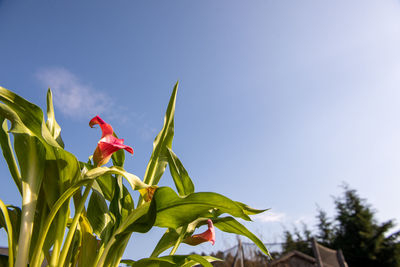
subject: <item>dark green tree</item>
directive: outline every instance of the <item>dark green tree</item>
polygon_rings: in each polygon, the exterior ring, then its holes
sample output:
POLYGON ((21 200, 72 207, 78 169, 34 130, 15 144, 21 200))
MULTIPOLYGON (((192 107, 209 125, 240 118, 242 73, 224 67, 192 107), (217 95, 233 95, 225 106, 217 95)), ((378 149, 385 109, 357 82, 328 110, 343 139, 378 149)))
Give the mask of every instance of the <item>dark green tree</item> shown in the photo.
POLYGON ((317 218, 318 222, 317 227, 318 231, 316 237, 319 242, 320 243, 325 246, 329 246, 328 247, 332 246, 334 238, 334 234, 333 221, 328 218, 327 213, 323 210, 319 208, 318 207, 318 211, 317 218))
POLYGON ((311 243, 312 236, 311 232, 304 223, 303 225, 303 229, 302 233, 296 228, 294 229, 294 233, 290 232, 289 230, 285 230, 284 233, 284 241, 282 247, 282 254, 295 250, 299 251, 308 255, 313 255, 311 243))
POLYGON ((335 199, 336 212, 337 212, 335 219, 336 223, 334 230, 334 238, 332 243, 332 247, 342 249, 349 266, 359 267, 378 266, 400 266, 400 254, 398 237, 399 232, 390 235, 386 234, 395 226, 392 220, 379 224, 375 218, 375 212, 365 200, 359 197, 356 191, 345 186, 344 196, 340 198, 335 199))
MULTIPOLYGON (((354 267, 363 267, 376 266, 385 267, 400 266, 400 231, 394 232, 392 230, 395 225, 393 219, 383 223, 378 223, 375 217, 375 212, 368 203, 357 194, 356 190, 344 185, 344 194, 334 200, 336 213, 333 219, 328 218, 327 213, 321 209, 318 209, 317 222, 317 232, 315 236, 318 242, 325 246, 335 249, 341 249, 349 266, 354 267)), ((297 250, 310 255, 313 255, 311 248, 311 233, 304 230, 302 236, 296 228, 292 234, 289 230, 284 232, 284 243, 282 247, 283 253, 293 250, 297 250)))

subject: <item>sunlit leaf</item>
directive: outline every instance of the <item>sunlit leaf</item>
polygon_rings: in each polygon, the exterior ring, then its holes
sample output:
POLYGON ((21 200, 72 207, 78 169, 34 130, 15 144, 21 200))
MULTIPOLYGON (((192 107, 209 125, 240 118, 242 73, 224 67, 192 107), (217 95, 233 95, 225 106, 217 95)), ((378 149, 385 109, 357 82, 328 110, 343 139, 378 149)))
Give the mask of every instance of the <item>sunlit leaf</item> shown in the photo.
POLYGON ((156 226, 172 228, 176 229, 178 227, 191 222, 200 217, 205 217, 210 215, 210 210, 217 209, 224 213, 228 213, 232 215, 247 220, 251 220, 242 210, 240 206, 228 198, 216 193, 207 192, 193 193, 185 197, 179 197, 171 188, 165 187, 161 187, 156 192, 154 197, 156 201, 157 211, 157 218, 155 224, 156 226))
POLYGON ((211 262, 215 261, 219 261, 219 259, 209 256, 202 256, 192 254, 194 255, 177 255, 167 256, 156 258, 148 258, 142 259, 138 261, 128 260, 120 261, 128 266, 135 267, 164 267, 181 266, 188 267, 200 264, 206 267, 212 267, 211 262))
POLYGON ((261 240, 247 229, 247 228, 238 222, 238 221, 231 217, 225 217, 223 218, 213 219, 214 226, 221 230, 222 231, 235 234, 241 235, 247 237, 251 240, 259 247, 261 251, 270 257, 270 255, 267 249, 261 240))
POLYGON ((116 174, 125 177, 130 184, 133 190, 137 190, 149 187, 148 185, 144 183, 135 175, 127 172, 123 169, 119 167, 114 167, 107 168, 109 167, 97 167, 86 172, 85 174, 85 178, 87 178, 91 179, 95 177, 100 177, 107 174, 116 174))
POLYGON ((172 93, 167 109, 164 120, 164 124, 162 129, 156 137, 153 143, 153 151, 149 162, 147 166, 144 178, 144 183, 151 185, 157 185, 160 179, 164 172, 167 165, 167 149, 171 147, 174 134, 174 118, 176 97, 178 86, 178 82, 177 82, 172 93))
POLYGON ((86 217, 82 215, 80 222, 79 221, 80 228, 82 235, 82 242, 79 260, 78 262, 79 266, 91 266, 95 260, 97 252, 98 245, 98 241, 94 235, 92 235, 92 230, 88 221, 86 217))
POLYGON ((166 152, 168 160, 170 172, 173 179, 178 192, 180 196, 185 196, 194 192, 194 185, 188 174, 188 173, 179 159, 176 155, 171 149, 167 148, 167 152, 166 152))
POLYGON ((111 218, 109 214, 108 213, 108 207, 106 202, 102 195, 97 191, 93 190, 91 195, 89 201, 87 209, 87 218, 89 221, 94 233, 98 236, 100 236, 103 230, 107 225, 107 224, 111 222, 111 218))
POLYGON ((245 214, 250 215, 255 215, 266 211, 269 209, 256 209, 249 206, 243 203, 236 201, 237 204, 241 207, 245 214))
POLYGON ((22 194, 22 181, 19 169, 14 155, 13 150, 11 143, 10 138, 8 131, 8 127, 6 119, 0 115, 0 121, 1 125, 0 132, 0 146, 1 146, 4 158, 6 161, 11 175, 20 193, 22 194))
POLYGON ((53 102, 52 95, 52 93, 50 89, 48 89, 47 96, 47 118, 46 125, 50 132, 53 137, 62 148, 64 148, 64 143, 61 137, 61 128, 59 124, 57 122, 55 118, 53 102))

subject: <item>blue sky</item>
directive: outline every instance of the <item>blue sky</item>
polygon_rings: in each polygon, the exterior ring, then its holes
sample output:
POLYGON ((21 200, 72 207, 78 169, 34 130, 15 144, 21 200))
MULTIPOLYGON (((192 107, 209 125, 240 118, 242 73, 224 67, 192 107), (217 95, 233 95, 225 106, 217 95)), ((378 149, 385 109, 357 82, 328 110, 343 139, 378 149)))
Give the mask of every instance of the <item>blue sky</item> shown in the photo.
MULTIPOLYGON (((281 241, 283 226, 290 228, 303 222, 313 229, 317 205, 333 214, 332 195, 337 196, 342 190, 339 185, 346 182, 368 200, 378 212, 378 220, 399 219, 400 155, 400 2, 396 0, 370 1, 274 1, 270 0, 236 1, 23 1, 0 0, 0 84, 44 108, 46 88, 51 87, 54 92, 57 118, 63 129, 62 134, 67 149, 84 161, 92 153, 100 136, 99 130, 88 128, 88 121, 97 114, 106 119, 135 151, 134 156, 128 156, 126 169, 142 178, 151 152, 153 138, 162 126, 164 112, 174 83, 180 81, 176 113, 174 151, 178 154, 195 183, 197 191, 215 191, 258 208, 271 208, 270 212, 258 217, 248 227, 260 235, 265 242, 281 241)), ((135 258, 148 256, 162 231, 156 229, 146 238, 135 234, 126 255, 135 258)), ((0 174, 3 178, 0 196, 6 203, 19 204, 18 194, 3 161, 0 165, 0 174)), ((235 238, 218 233, 216 245, 204 244, 197 251, 215 251, 232 245, 235 238)), ((182 246, 178 253, 190 252, 194 248, 182 246)), ((1 244, 7 244, 4 232, 0 236, 1 244)), ((167 175, 160 184, 171 185, 167 175)))

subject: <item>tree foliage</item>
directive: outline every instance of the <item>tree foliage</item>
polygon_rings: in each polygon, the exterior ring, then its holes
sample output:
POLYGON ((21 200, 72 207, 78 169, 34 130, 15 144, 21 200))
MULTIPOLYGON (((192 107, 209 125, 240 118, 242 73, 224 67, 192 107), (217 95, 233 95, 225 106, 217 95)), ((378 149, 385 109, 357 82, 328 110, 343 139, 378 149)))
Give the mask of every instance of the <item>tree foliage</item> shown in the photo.
MULTIPOLYGON (((318 242, 328 247, 335 249, 341 249, 349 266, 355 267, 382 266, 400 266, 400 231, 394 232, 392 230, 395 225, 393 219, 380 224, 375 217, 375 212, 366 201, 360 197, 354 189, 344 186, 344 191, 343 195, 334 199, 336 214, 332 219, 328 217, 326 212, 321 209, 318 210, 317 219, 317 232, 315 236, 318 242)), ((283 253, 293 250, 297 250, 307 254, 312 255, 311 244, 311 234, 305 226, 301 234, 296 228, 293 233, 289 231, 284 231, 284 236, 283 253)))

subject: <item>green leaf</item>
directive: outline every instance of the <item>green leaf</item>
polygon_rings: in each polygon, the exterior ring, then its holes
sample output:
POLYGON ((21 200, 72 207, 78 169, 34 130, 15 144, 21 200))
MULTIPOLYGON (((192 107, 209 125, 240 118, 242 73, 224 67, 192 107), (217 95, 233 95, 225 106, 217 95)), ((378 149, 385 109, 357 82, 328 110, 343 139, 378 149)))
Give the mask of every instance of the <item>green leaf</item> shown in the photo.
POLYGON ((108 207, 106 202, 102 195, 97 191, 93 190, 91 195, 89 201, 87 209, 87 218, 90 223, 90 224, 93 229, 93 234, 94 232, 97 236, 101 236, 101 234, 108 224, 112 222, 111 218, 109 214, 108 207))
POLYGON ((121 225, 116 232, 117 235, 134 232, 146 233, 152 228, 156 219, 156 202, 154 200, 150 202, 147 202, 138 208, 136 209, 123 220, 121 225))
POLYGON ((14 259, 15 246, 13 242, 14 242, 13 233, 14 232, 13 229, 12 224, 8 210, 5 204, 0 199, 0 206, 1 214, 4 219, 4 225, 7 232, 8 240, 8 244, 9 262, 9 266, 12 267, 13 267, 14 259))
POLYGON ((207 192, 197 193, 193 193, 185 197, 179 197, 171 188, 165 187, 157 188, 154 198, 156 202, 157 210, 157 218, 155 224, 156 226, 172 228, 176 229, 177 228, 193 221, 200 217, 204 217, 211 216, 210 210, 217 209, 223 213, 228 213, 234 216, 247 220, 251 220, 242 210, 240 206, 233 201, 226 197, 216 193, 207 192))
POLYGON ((195 189, 194 190, 194 185, 186 170, 181 162, 174 152, 171 149, 167 148, 167 154, 170 172, 173 179, 179 195, 184 196, 194 193, 195 189))
POLYGON ((118 241, 114 244, 110 250, 106 259, 105 260, 104 264, 99 266, 120 266, 119 264, 128 242, 130 238, 131 234, 128 234, 118 238, 118 241))
POLYGON ((164 124, 162 129, 156 137, 153 143, 153 151, 151 157, 147 166, 144 178, 144 183, 151 185, 157 185, 160 179, 164 172, 167 165, 167 148, 171 148, 174 134, 174 118, 176 97, 178 86, 178 81, 173 90, 167 109, 164 120, 164 124))
POLYGON ((230 233, 241 235, 247 237, 255 243, 260 249, 260 250, 268 256, 271 257, 267 249, 260 239, 252 233, 244 226, 238 222, 238 221, 231 217, 223 217, 225 218, 221 218, 213 219, 214 226, 221 230, 225 232, 230 233))
POLYGON ((180 235, 175 229, 169 228, 164 234, 159 241, 153 251, 150 257, 152 258, 156 257, 161 254, 161 253, 174 245, 178 239, 180 235))
POLYGON ((116 174, 125 177, 130 184, 133 190, 136 190, 148 188, 149 186, 141 181, 137 176, 127 172, 123 169, 119 167, 114 166, 112 167, 97 167, 88 171, 85 173, 85 177, 91 179, 95 177, 98 177, 109 174, 116 174))
POLYGON ((181 234, 184 230, 184 234, 183 239, 187 237, 192 235, 196 228, 197 228, 205 224, 207 224, 207 218, 199 218, 194 221, 188 224, 183 226, 176 229, 172 229, 172 228, 167 229, 165 233, 159 241, 152 253, 150 257, 156 257, 162 253, 164 251, 175 245, 181 234))
MULTIPOLYGON (((48 110, 49 120, 46 126, 42 110, 38 107, 15 94, 7 89, 0 87, 0 99, 3 103, 0 106, 0 115, 11 121, 11 127, 10 132, 14 134, 14 147, 21 172, 21 178, 26 186, 23 189, 23 203, 31 203, 31 205, 22 205, 28 214, 35 214, 36 205, 35 205, 40 189, 43 185, 45 193, 45 200, 41 198, 40 202, 45 201, 51 207, 59 197, 73 181, 79 177, 79 165, 75 157, 71 154, 65 151, 56 139, 58 138, 60 129, 54 118, 54 112, 52 109, 52 103, 48 103, 48 110), (32 196, 29 200, 26 196, 32 196)), ((59 214, 52 224, 56 226, 56 235, 58 241, 62 242, 67 216, 59 214)), ((19 252, 26 254, 27 249, 30 238, 29 232, 26 232, 24 238, 18 242, 22 242, 19 252)), ((40 209, 36 217, 39 221, 47 215, 48 209, 40 209)), ((29 226, 32 221, 31 217, 23 216, 24 220, 23 224, 29 226)), ((41 226, 38 222, 33 225, 33 232, 38 233, 41 226)), ((65 205, 62 214, 69 212, 69 206, 65 205)), ((35 247, 35 238, 30 246, 35 247)), ((18 259, 25 259, 25 256, 18 256, 18 259)), ((52 97, 48 95, 48 102, 52 97)))
POLYGON ((106 174, 108 175, 103 175, 97 179, 95 183, 93 185, 93 189, 94 189, 102 193, 102 194, 106 200, 110 201, 113 199, 115 192, 116 179, 110 174, 106 174))
POLYGON ((212 267, 213 265, 209 263, 210 260, 213 261, 215 260, 211 258, 213 257, 206 257, 198 255, 192 254, 194 255, 190 255, 188 258, 190 261, 184 264, 183 267, 187 267, 195 265, 198 263, 199 263, 203 266, 208 267, 212 267))
POLYGON ((0 100, 8 107, 5 109, 1 108, 1 114, 12 122, 12 126, 10 131, 14 133, 22 133, 32 135, 34 135, 42 141, 52 146, 56 147, 60 147, 60 146, 53 137, 44 122, 43 117, 43 113, 41 109, 37 106, 31 103, 14 93, 0 86, 0 100))
POLYGON ((50 89, 48 89, 47 96, 47 118, 46 125, 50 132, 53 137, 59 145, 63 148, 64 148, 64 143, 61 137, 61 128, 57 122, 55 118, 53 103, 52 97, 52 93, 50 89))
POLYGON ((98 247, 98 243, 96 237, 92 234, 92 230, 88 221, 85 216, 82 216, 80 221, 79 224, 82 235, 82 243, 80 249, 80 254, 78 264, 83 267, 92 265, 96 258, 97 251, 98 247))
POLYGON ((236 201, 237 204, 241 207, 245 214, 250 215, 255 215, 266 211, 270 209, 261 209, 263 210, 253 208, 243 203, 236 201))
POLYGON ((154 223, 156 214, 156 210, 154 198, 153 201, 145 203, 136 209, 123 220, 121 224, 114 232, 112 236, 105 247, 102 255, 97 264, 97 266, 111 266, 111 262, 119 262, 120 257, 122 257, 123 250, 127 243, 132 232, 139 232, 143 233, 149 231, 152 227, 154 223), (114 258, 117 253, 118 258, 114 258))
MULTIPOLYGON (((21 217, 21 209, 18 207, 10 205, 6 205, 11 223, 13 232, 12 234, 14 247, 14 255, 16 255, 16 246, 18 242, 19 233, 21 217)), ((3 216, 0 216, 0 229, 3 228, 7 229, 6 228, 6 222, 3 216)))
POLYGON ((122 182, 122 176, 119 175, 113 179, 115 186, 114 195, 110 203, 109 209, 110 211, 114 216, 116 220, 115 226, 118 227, 125 218, 133 211, 134 207, 133 199, 132 198, 129 192, 122 182))
MULTIPOLYGON (((113 165, 116 166, 123 168, 124 167, 125 157, 125 151, 122 149, 119 150, 113 153, 111 157, 113 162, 113 165)), ((114 136, 118 138, 118 137, 114 132, 113 134, 114 136)))
POLYGON ((181 266, 188 267, 200 264, 207 267, 213 267, 209 262, 220 260, 210 256, 202 256, 192 254, 194 255, 173 255, 156 258, 148 258, 142 259, 138 261, 127 260, 123 260, 120 262, 129 266, 134 267, 164 267, 181 266))
POLYGON ((12 177, 18 189, 22 196, 22 182, 21 175, 19 171, 18 167, 13 151, 11 143, 9 134, 8 133, 8 127, 7 122, 4 117, 0 116, 0 122, 2 126, 0 130, 0 146, 1 146, 4 158, 5 159, 12 177))
POLYGON ((83 179, 70 186, 61 196, 52 207, 50 212, 45 221, 42 225, 40 232, 39 238, 34 251, 32 258, 31 257, 32 266, 36 266, 39 262, 40 254, 42 251, 43 246, 46 239, 47 234, 54 219, 58 212, 65 203, 83 186, 93 181, 97 177, 93 177, 90 179, 83 179))

